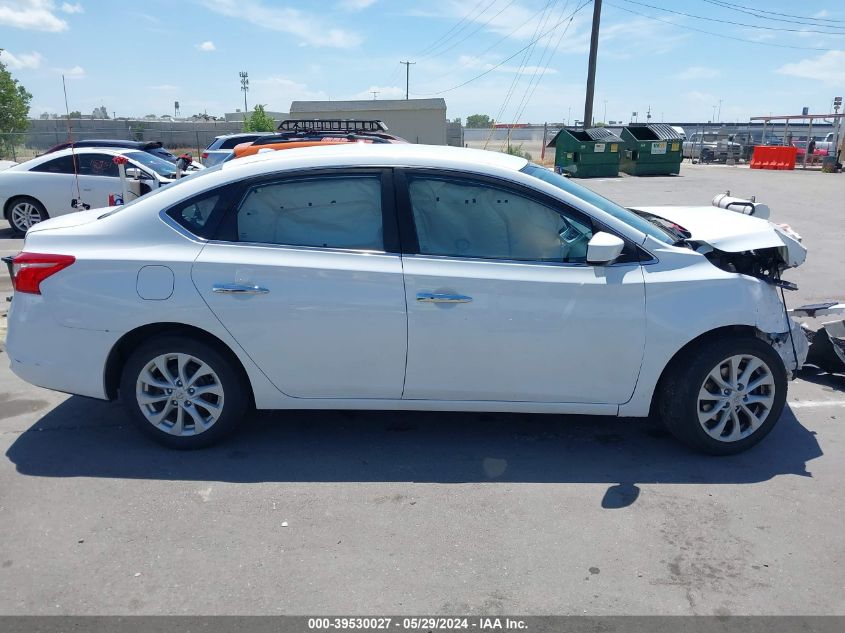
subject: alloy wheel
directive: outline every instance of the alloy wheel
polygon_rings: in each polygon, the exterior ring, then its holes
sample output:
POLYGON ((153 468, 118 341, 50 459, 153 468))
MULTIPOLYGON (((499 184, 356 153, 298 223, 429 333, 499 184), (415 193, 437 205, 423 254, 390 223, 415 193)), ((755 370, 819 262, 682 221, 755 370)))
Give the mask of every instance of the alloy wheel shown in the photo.
POLYGON ((770 367, 755 355, 742 354, 728 357, 721 361, 708 373, 701 386, 698 397, 698 418, 702 428, 711 438, 723 442, 734 442, 750 436, 767 420, 775 401, 775 382, 770 367))
POLYGON ((175 436, 188 436, 201 434, 212 427, 222 414, 224 403, 224 390, 220 379, 215 371, 202 360, 190 354, 171 353, 157 356, 147 363, 141 371, 136 383, 136 401, 142 413, 149 423, 160 430, 175 436))
POLYGON ((43 220, 40 210, 35 205, 30 202, 23 201, 14 205, 11 210, 10 215, 11 222, 15 228, 22 232, 24 232, 33 225, 43 220))

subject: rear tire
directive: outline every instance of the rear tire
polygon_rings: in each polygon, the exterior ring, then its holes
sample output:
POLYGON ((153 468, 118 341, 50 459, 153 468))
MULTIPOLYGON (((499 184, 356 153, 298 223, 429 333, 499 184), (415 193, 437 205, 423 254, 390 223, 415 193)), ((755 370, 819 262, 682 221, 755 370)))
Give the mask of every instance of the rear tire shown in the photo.
POLYGON ((50 218, 45 208, 37 199, 22 196, 12 199, 8 204, 6 216, 15 237, 22 237, 31 226, 50 218))
POLYGON ((130 417, 139 429, 161 445, 177 449, 195 449, 210 446, 235 429, 242 421, 249 407, 248 386, 232 360, 213 346, 199 340, 171 335, 162 335, 139 346, 130 356, 124 366, 120 386, 120 397, 130 417))
POLYGON ((783 361, 771 345, 757 338, 745 336, 708 340, 692 348, 674 360, 666 370, 659 402, 660 417, 673 435, 695 450, 712 455, 732 455, 747 450, 762 440, 774 427, 781 415, 786 401, 787 377, 783 361))

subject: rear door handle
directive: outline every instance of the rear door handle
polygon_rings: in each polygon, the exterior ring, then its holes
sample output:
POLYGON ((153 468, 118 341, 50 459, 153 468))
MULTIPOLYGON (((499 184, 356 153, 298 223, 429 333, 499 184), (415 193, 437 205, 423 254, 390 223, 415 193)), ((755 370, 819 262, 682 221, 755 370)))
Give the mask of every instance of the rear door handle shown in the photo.
POLYGON ((416 295, 417 302, 426 303, 468 303, 472 302, 472 298, 468 296, 457 294, 456 294, 421 292, 416 295))
POLYGON ((212 288, 213 293, 226 294, 265 294, 269 293, 269 289, 255 285, 229 284, 215 284, 212 288))

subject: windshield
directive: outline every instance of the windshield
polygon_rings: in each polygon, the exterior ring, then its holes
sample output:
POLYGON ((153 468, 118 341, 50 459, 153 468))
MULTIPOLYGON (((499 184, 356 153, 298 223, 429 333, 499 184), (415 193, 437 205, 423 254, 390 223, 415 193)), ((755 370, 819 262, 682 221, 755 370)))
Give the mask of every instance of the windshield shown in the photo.
POLYGON ((157 195, 165 190, 169 191, 183 183, 218 171, 224 167, 222 163, 212 167, 196 171, 182 177, 174 182, 157 188, 123 205, 116 206, 106 213, 97 218, 100 219, 110 216, 128 207, 130 207, 140 200, 145 200, 157 195))
POLYGON ((125 156, 155 172, 160 176, 167 178, 171 178, 175 177, 176 167, 174 164, 147 152, 137 151, 124 152, 125 156))
POLYGON ((652 222, 576 183, 565 177, 534 163, 530 163, 520 171, 555 186, 560 189, 577 197, 611 215, 617 219, 642 232, 655 238, 664 243, 671 244, 677 241, 675 237, 652 222))

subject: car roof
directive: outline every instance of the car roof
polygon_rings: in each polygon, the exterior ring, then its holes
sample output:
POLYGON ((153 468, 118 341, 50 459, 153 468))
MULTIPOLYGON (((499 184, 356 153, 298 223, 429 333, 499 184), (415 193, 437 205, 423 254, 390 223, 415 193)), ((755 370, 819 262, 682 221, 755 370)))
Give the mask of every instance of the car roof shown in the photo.
POLYGON ((270 133, 264 132, 241 132, 237 133, 224 134, 215 136, 215 139, 225 139, 237 137, 255 137, 257 138, 268 134, 270 133))
POLYGON ((223 171, 249 169, 259 172, 320 166, 333 167, 364 165, 376 165, 407 166, 456 169, 465 169, 469 171, 483 171, 487 168, 518 171, 528 163, 526 159, 504 153, 448 146, 412 144, 399 144, 346 143, 290 149, 284 151, 264 152, 227 162, 223 167, 223 171))
POLYGON ((92 147, 83 147, 79 148, 68 148, 44 154, 27 161, 21 163, 17 166, 22 170, 28 170, 40 164, 66 156, 93 153, 100 153, 115 156, 133 152, 139 152, 143 151, 135 148, 92 147))

